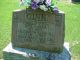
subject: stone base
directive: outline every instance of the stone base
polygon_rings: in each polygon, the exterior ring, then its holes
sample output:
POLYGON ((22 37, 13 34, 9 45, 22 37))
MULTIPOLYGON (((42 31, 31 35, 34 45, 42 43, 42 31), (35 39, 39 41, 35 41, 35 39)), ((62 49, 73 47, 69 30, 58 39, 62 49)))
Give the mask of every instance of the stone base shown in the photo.
POLYGON ((3 51, 3 56, 4 60, 72 60, 70 59, 71 57, 69 51, 69 43, 64 43, 64 47, 63 52, 59 54, 57 53, 53 53, 41 51, 29 49, 23 48, 13 48, 11 42, 3 51))

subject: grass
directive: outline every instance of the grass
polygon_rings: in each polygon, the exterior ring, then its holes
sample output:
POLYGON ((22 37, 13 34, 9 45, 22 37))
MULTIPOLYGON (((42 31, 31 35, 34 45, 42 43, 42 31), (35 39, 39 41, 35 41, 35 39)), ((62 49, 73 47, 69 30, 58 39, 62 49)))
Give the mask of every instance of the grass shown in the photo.
MULTIPOLYGON (((80 13, 80 4, 76 4, 78 3, 74 4, 62 2, 58 2, 57 4, 60 10, 64 11, 65 13, 65 29, 66 27, 65 32, 65 41, 68 41, 70 44, 70 50, 72 54, 72 60, 78 60, 79 58, 80 50, 79 52, 80 48, 80 17, 79 19, 80 13)), ((4 1, 0 1, 0 58, 2 58, 2 51, 5 46, 10 42, 11 36, 11 31, 12 17, 12 11, 16 9, 20 8, 18 4, 18 1, 16 0, 10 1, 12 0, 4 0, 6 1, 2 0, 4 1)))
POLYGON ((70 50, 72 54, 72 59, 74 60, 78 60, 80 55, 80 50, 79 52, 80 48, 80 16, 79 18, 80 14, 80 4, 78 3, 74 4, 61 2, 57 4, 60 10, 64 11, 65 13, 65 41, 68 41, 70 44, 70 50))
POLYGON ((10 42, 11 36, 11 26, 12 20, 11 22, 12 17, 11 19, 12 15, 11 17, 12 13, 13 10, 18 8, 19 6, 18 7, 18 2, 15 0, 12 1, 8 0, 3 1, 5 0, 1 1, 0 2, 0 58, 2 58, 2 49, 10 42))

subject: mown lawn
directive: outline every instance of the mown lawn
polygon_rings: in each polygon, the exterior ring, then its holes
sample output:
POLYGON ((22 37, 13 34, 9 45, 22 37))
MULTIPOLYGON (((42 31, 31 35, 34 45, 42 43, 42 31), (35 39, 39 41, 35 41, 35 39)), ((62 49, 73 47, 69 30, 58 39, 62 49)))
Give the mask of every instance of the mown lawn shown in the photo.
POLYGON ((65 41, 68 41, 70 44, 70 50, 72 54, 72 60, 79 60, 80 58, 79 59, 80 55, 80 3, 76 3, 74 4, 72 3, 60 2, 58 3, 57 4, 60 10, 61 10, 65 12, 65 41))
POLYGON ((12 16, 12 11, 15 9, 19 8, 18 1, 16 0, 2 0, 4 1, 0 1, 0 58, 2 58, 2 49, 10 42, 11 36, 11 25, 12 21, 11 18, 12 20, 11 16, 12 18, 11 14, 12 16))
MULTIPOLYGON (((65 41, 68 41, 70 44, 70 52, 71 50, 73 60, 79 60, 80 58, 79 59, 80 54, 80 50, 79 52, 80 48, 80 4, 74 4, 62 2, 58 2, 57 4, 60 10, 64 11, 65 13, 65 29, 66 27, 65 32, 65 41)), ((0 1, 0 58, 2 58, 2 51, 5 46, 10 42, 11 38, 11 31, 12 17, 12 11, 16 9, 20 8, 20 7, 17 0, 4 0, 6 1, 2 0, 4 1, 0 1)))

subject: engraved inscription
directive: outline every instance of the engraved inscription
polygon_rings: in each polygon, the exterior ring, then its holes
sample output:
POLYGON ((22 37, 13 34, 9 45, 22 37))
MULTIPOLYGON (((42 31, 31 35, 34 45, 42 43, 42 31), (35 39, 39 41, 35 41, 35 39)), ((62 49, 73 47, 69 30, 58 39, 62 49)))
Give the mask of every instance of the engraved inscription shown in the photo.
POLYGON ((48 17, 48 15, 42 14, 27 14, 26 17, 26 19, 24 23, 23 22, 19 22, 18 24, 17 33, 17 40, 18 38, 21 42, 22 39, 22 41, 26 40, 27 42, 34 43, 47 44, 54 44, 55 43, 54 39, 55 41, 54 35, 55 37, 54 33, 55 35, 55 25, 53 21, 53 16, 52 19, 49 20, 48 17))

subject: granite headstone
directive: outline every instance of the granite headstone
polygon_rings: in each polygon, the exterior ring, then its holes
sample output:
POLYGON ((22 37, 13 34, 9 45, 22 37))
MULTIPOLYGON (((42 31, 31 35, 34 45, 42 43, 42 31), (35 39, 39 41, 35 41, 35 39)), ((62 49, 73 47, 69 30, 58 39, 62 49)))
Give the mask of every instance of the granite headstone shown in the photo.
POLYGON ((47 51, 54 52, 61 52, 63 49, 64 38, 65 34, 64 36, 65 32, 64 33, 65 25, 65 14, 62 12, 60 12, 56 14, 54 14, 48 11, 49 12, 45 12, 39 9, 35 10, 29 9, 25 10, 27 9, 23 10, 17 10, 13 12, 12 21, 12 41, 11 39, 13 47, 17 47, 26 48, 37 50, 47 51))

